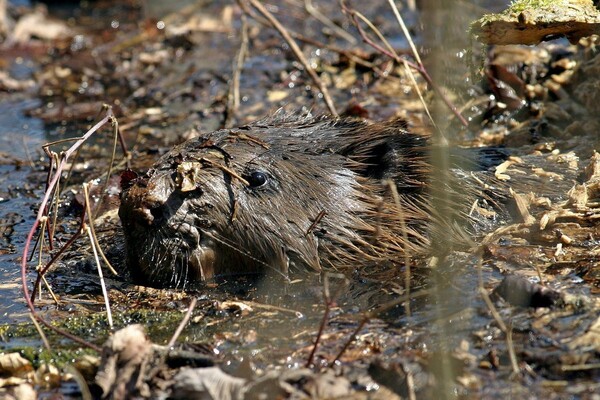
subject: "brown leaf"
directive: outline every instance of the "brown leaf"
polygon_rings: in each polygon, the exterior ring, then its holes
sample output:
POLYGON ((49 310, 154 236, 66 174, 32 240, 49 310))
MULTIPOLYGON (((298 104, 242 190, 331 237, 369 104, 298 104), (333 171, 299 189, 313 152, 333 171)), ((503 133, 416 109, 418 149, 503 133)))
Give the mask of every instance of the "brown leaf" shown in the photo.
POLYGON ((126 398, 126 394, 131 394, 142 390, 142 383, 138 381, 137 376, 141 368, 142 362, 152 353, 152 344, 146 336, 143 326, 137 324, 128 326, 118 331, 104 344, 101 364, 95 380, 97 384, 101 387, 105 397, 111 394, 113 398, 126 398))
POLYGON ((174 377, 173 391, 169 398, 178 399, 184 399, 195 398, 209 400, 232 400, 242 398, 242 391, 246 383, 245 379, 234 377, 225 373, 218 367, 183 369, 174 377))
POLYGON ((18 353, 8 353, 0 356, 0 374, 7 376, 24 376, 33 371, 33 368, 31 364, 28 360, 24 358, 18 353))

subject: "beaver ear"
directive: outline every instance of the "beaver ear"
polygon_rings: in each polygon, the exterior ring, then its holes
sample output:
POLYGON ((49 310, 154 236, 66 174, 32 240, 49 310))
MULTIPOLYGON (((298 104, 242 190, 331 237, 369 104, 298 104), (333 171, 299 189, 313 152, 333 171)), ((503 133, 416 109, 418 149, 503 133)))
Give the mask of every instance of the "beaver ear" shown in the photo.
POLYGON ((428 157, 427 138, 404 131, 388 129, 386 131, 361 143, 346 155, 358 163, 354 171, 366 177, 376 179, 390 179, 397 180, 402 177, 422 180, 426 163, 428 157))
POLYGON ((395 178, 397 170, 402 168, 402 164, 407 162, 406 154, 403 154, 404 150, 399 146, 394 146, 394 142, 392 139, 391 141, 378 144, 370 148, 370 151, 367 158, 363 160, 364 168, 362 174, 367 177, 382 180, 380 179, 395 178))

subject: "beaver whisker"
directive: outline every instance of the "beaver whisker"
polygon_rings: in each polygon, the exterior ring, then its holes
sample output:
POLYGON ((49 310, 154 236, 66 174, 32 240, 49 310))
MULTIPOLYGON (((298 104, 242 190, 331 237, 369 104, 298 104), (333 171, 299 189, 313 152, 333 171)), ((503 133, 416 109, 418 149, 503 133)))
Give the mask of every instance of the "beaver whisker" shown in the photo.
POLYGON ((249 251, 243 250, 235 246, 235 244, 228 243, 224 237, 218 235, 211 232, 205 231, 204 234, 219 243, 223 245, 236 252, 244 257, 249 259, 259 264, 269 270, 274 272, 282 277, 287 281, 290 280, 288 275, 278 270, 271 265, 253 256, 249 251))
POLYGON ((181 249, 177 244, 180 240, 179 238, 175 238, 169 237, 168 232, 164 227, 160 227, 157 232, 156 237, 158 245, 153 245, 154 250, 151 255, 149 262, 154 265, 154 270, 151 272, 152 278, 165 280, 165 277, 160 275, 160 272, 166 270, 172 272, 167 276, 170 276, 170 283, 174 283, 177 275, 176 260, 176 256, 174 257, 181 249), (166 269, 162 264, 166 264, 166 269))
MULTIPOLYGON (((190 269, 189 260, 189 252, 190 252, 187 248, 185 251, 185 255, 179 258, 181 260, 180 279, 177 281, 175 286, 178 287, 181 285, 182 290, 186 285, 188 281, 188 277, 190 269)), ((176 260, 177 258, 173 259, 176 260)))
MULTIPOLYGON (((146 270, 149 266, 159 266, 162 258, 166 257, 164 250, 160 245, 163 240, 163 234, 162 229, 159 229, 156 234, 157 235, 151 237, 152 239, 148 246, 149 251, 144 253, 141 258, 147 260, 144 264, 147 264, 146 270)), ((161 270, 160 268, 150 268, 149 275, 151 279, 155 278, 160 279, 159 274, 161 270)))
POLYGON ((168 257, 170 268, 172 272, 171 283, 174 287, 179 287, 182 282, 185 287, 189 268, 188 262, 189 254, 189 249, 185 246, 181 246, 181 243, 185 243, 185 240, 179 235, 173 240, 169 240, 166 248, 165 249, 165 257, 168 257))

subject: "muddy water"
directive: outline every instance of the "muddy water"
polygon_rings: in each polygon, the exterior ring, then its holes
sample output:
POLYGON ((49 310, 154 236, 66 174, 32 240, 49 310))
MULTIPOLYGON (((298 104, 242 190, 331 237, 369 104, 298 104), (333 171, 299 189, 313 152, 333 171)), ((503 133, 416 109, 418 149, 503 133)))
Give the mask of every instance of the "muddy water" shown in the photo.
POLYGON ((0 322, 4 323, 22 319, 22 314, 25 310, 24 303, 18 300, 21 295, 20 272, 20 258, 25 238, 33 221, 33 210, 36 206, 40 192, 38 183, 31 180, 32 174, 31 159, 39 158, 40 146, 45 140, 45 132, 42 122, 34 118, 26 117, 23 112, 37 104, 37 100, 25 99, 4 99, 0 104, 0 162, 4 165, 0 165, 0 229, 2 233, 0 240, 0 322))

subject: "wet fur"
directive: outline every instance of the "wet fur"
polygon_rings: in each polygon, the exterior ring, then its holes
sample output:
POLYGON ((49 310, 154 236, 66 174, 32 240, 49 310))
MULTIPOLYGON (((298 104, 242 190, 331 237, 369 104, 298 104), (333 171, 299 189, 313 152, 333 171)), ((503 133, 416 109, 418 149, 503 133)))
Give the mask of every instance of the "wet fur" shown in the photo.
MULTIPOLYGON (((264 120, 245 127, 219 131, 193 139, 175 147, 158 161, 148 173, 137 179, 122 193, 122 205, 119 212, 125 232, 128 266, 135 280, 155 286, 183 286, 188 282, 208 279, 220 275, 251 273, 270 273, 285 276, 295 272, 331 270, 348 272, 371 265, 400 264, 405 251, 412 255, 424 254, 428 250, 430 222, 434 213, 427 199, 430 175, 426 137, 407 132, 402 121, 374 123, 345 119, 279 117, 275 120, 264 120), (237 177, 248 177, 252 171, 262 171, 269 177, 263 187, 250 187, 237 177), (395 183, 400 199, 399 204, 392 195, 388 180, 395 183), (325 216, 314 224, 323 211, 325 216), (404 240, 403 223, 408 241, 404 240)), ((463 205, 441 230, 449 237, 456 219, 465 216, 472 201, 483 194, 468 184, 465 199, 450 199, 463 205)))

